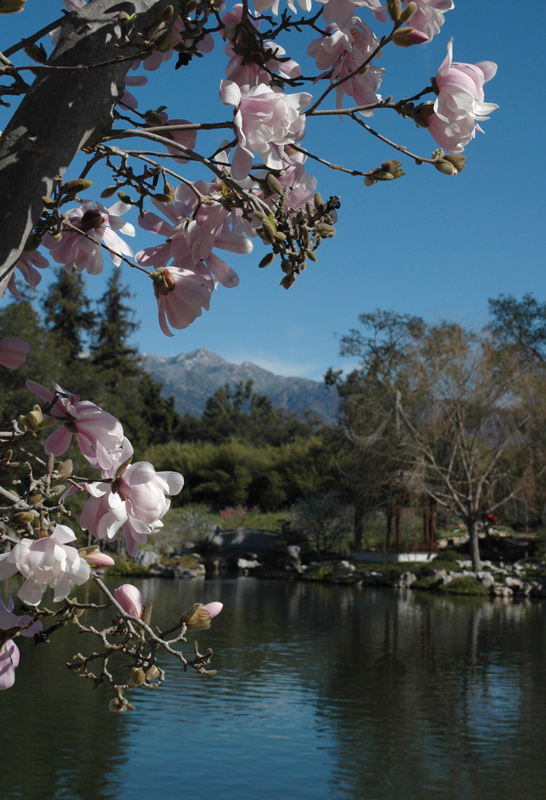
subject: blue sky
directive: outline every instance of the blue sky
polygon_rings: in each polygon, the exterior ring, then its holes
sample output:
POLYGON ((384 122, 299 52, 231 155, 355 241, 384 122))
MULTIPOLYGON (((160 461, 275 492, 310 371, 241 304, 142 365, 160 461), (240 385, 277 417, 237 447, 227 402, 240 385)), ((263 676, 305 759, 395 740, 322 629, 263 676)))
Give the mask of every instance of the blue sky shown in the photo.
MULTIPOLYGON (((320 246, 318 263, 310 264, 289 292, 278 285, 282 275, 276 263, 263 271, 256 268, 265 251, 258 242, 251 256, 225 258, 240 275, 240 286, 229 291, 220 287, 213 296, 210 310, 170 340, 159 331, 155 302, 148 280, 123 266, 123 277, 135 293, 135 309, 142 324, 136 338, 142 352, 168 356, 205 347, 234 362, 250 360, 279 374, 321 379, 328 366, 349 368, 351 364, 339 356, 339 336, 356 325, 358 314, 379 308, 420 315, 430 322, 450 318, 470 327, 480 327, 487 319, 487 299, 502 294, 532 294, 545 301, 544 191, 542 162, 545 124, 543 39, 546 22, 544 3, 534 0, 525 5, 526 15, 516 16, 513 4, 483 0, 455 0, 455 9, 447 14, 442 32, 429 44, 405 50, 386 48, 381 63, 387 70, 380 92, 398 99, 423 89, 444 59, 448 40, 454 37, 454 60, 472 63, 488 59, 498 63, 498 75, 485 86, 485 100, 500 105, 465 151, 469 164, 462 174, 451 178, 406 159, 404 179, 365 188, 361 178, 353 178, 308 162, 307 170, 315 175, 322 195, 339 194, 342 202, 335 239, 320 246)), ((218 89, 225 64, 222 44, 218 42, 213 53, 185 70, 174 71, 174 60, 150 77, 149 86, 136 90, 140 110, 165 104, 171 117, 184 117, 194 121, 227 120, 231 112, 219 102, 218 89)), ((364 171, 397 154, 351 123, 334 118, 309 120, 303 146, 335 162, 364 171)), ((60 6, 59 0, 28 0, 25 12, 2 19, 0 50, 54 18, 60 6)), ((370 123, 389 138, 428 158, 435 146, 429 133, 387 111, 378 112, 370 123)), ((305 74, 311 74, 313 64, 304 55, 306 42, 294 38, 281 42, 290 53, 300 54, 305 74)), ((99 298, 104 291, 104 278, 88 278, 88 294, 99 298)), ((222 137, 214 131, 201 148, 209 153, 222 137)), ((361 15, 380 35, 383 28, 364 10, 361 15)), ((135 250, 150 243, 138 230, 135 250)), ((6 113, 0 109, 0 129, 5 126, 6 113)), ((95 185, 103 186, 100 174, 95 185)))

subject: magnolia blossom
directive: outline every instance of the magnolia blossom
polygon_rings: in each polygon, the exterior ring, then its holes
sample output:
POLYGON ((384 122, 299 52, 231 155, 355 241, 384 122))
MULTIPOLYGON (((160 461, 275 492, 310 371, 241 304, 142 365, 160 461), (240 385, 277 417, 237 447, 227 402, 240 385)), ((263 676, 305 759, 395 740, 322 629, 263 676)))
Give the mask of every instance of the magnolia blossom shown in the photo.
POLYGON ((86 561, 81 558, 76 548, 69 544, 75 541, 76 537, 72 530, 66 526, 57 524, 51 535, 36 540, 24 538, 8 553, 0 554, 0 581, 8 578, 19 572, 24 576, 25 580, 18 592, 18 597, 29 605, 38 605, 47 587, 54 589, 54 602, 64 599, 70 591, 70 580, 79 585, 87 581, 90 575, 90 568, 86 561))
POLYGON ((49 236, 44 237, 44 244, 49 250, 55 261, 64 265, 66 271, 71 272, 73 268, 80 271, 87 270, 89 274, 99 274, 103 268, 102 248, 98 242, 102 240, 109 249, 113 263, 118 267, 121 263, 120 255, 133 256, 133 251, 116 232, 133 237, 135 233, 134 226, 122 219, 121 215, 132 207, 127 204, 119 201, 108 209, 98 203, 87 202, 67 213, 67 222, 88 235, 83 235, 70 230, 63 231, 62 237, 58 242, 49 236))
POLYGON ((234 50, 232 43, 228 41, 225 48, 225 52, 229 59, 226 69, 226 75, 228 79, 237 83, 240 87, 247 86, 254 86, 271 83, 271 74, 278 73, 280 77, 289 79, 298 78, 301 74, 301 68, 295 60, 286 57, 286 51, 280 45, 273 41, 264 41, 264 48, 269 57, 262 67, 255 63, 248 63, 242 55, 234 50), (282 62, 278 58, 283 58, 282 62))
POLYGON ((404 0, 407 6, 411 1, 416 2, 418 7, 410 19, 408 24, 417 31, 424 33, 429 41, 435 35, 439 33, 440 29, 444 22, 444 13, 454 8, 453 0, 404 0))
POLYGON ((169 325, 176 329, 184 329, 201 314, 203 309, 209 310, 211 296, 217 281, 228 289, 238 285, 239 279, 234 270, 214 252, 215 248, 237 253, 250 253, 254 247, 249 237, 255 235, 254 229, 242 218, 240 209, 228 209, 222 202, 221 186, 198 181, 195 186, 200 193, 209 196, 211 203, 199 205, 196 193, 186 186, 178 187, 176 191, 177 202, 170 204, 155 203, 169 220, 168 222, 152 212, 145 212, 139 220, 141 227, 163 236, 166 240, 158 245, 147 248, 137 253, 136 260, 145 267, 154 267, 157 271, 152 275, 157 303, 160 327, 165 335, 172 336, 169 325), (171 265, 164 269, 171 259, 171 265))
MULTIPOLYGON (((327 72, 318 78, 328 76, 331 83, 340 83, 336 88, 336 107, 342 108, 344 94, 351 95, 359 106, 372 105, 380 101, 381 97, 377 92, 381 83, 385 70, 369 64, 364 74, 355 73, 379 47, 379 41, 371 29, 357 17, 353 17, 346 29, 341 29, 336 25, 329 25, 326 29, 327 35, 312 41, 309 45, 307 51, 310 56, 315 58, 318 68, 327 72)), ((365 116, 372 116, 372 111, 363 110, 359 113, 365 116)), ((381 55, 380 50, 375 57, 381 55)))
MULTIPOLYGON (((23 252, 14 268, 20 272, 26 283, 35 288, 41 281, 42 277, 36 268, 43 269, 49 266, 48 260, 40 253, 36 250, 23 252)), ((16 299, 22 300, 23 296, 16 285, 15 272, 13 272, 8 283, 7 288, 16 299)))
POLYGON ((447 55, 436 76, 438 96, 434 104, 434 112, 428 120, 428 128, 435 141, 445 150, 452 153, 460 153, 475 136, 475 129, 483 132, 478 122, 489 119, 487 115, 499 107, 495 104, 484 102, 483 84, 493 78, 497 70, 497 65, 493 62, 487 61, 471 64, 452 62, 452 40, 449 41, 447 51, 447 55))
POLYGON ((25 361, 28 353, 30 349, 30 345, 26 342, 16 337, 8 337, 4 338, 0 338, 0 364, 10 369, 15 369, 22 365, 25 361))
POLYGON ((202 606, 202 610, 204 610, 208 612, 211 618, 213 618, 221 612, 223 608, 223 604, 221 602, 215 601, 209 603, 202 606))
POLYGON ((15 628, 24 628, 20 632, 21 635, 28 637, 32 636, 42 629, 42 622, 34 620, 30 615, 17 615, 13 613, 14 603, 11 597, 7 605, 0 598, 0 630, 6 631, 15 628))
POLYGON ((107 568, 116 564, 113 558, 107 554, 99 551, 97 547, 95 547, 90 550, 80 550, 80 556, 84 558, 92 567, 101 568, 107 568))
POLYGON ((381 0, 318 0, 325 3, 323 11, 323 15, 324 21, 328 24, 335 22, 341 28, 346 28, 355 12, 355 7, 365 7, 371 10, 378 22, 387 23, 387 17, 381 0))
POLYGON ((156 532, 162 525, 161 519, 170 508, 170 500, 166 495, 175 495, 181 491, 184 481, 181 474, 173 472, 164 472, 156 473, 153 465, 147 462, 140 462, 129 466, 121 472, 112 483, 101 482, 89 484, 85 487, 90 496, 85 505, 80 518, 80 524, 82 528, 90 531, 96 538, 113 540, 121 528, 125 536, 129 553, 134 557, 138 544, 144 544, 147 540, 147 536, 156 532))
POLYGON ((26 383, 28 389, 43 400, 52 405, 50 413, 54 419, 63 420, 63 424, 47 437, 44 443, 45 452, 58 456, 68 450, 73 434, 82 453, 92 466, 108 469, 120 463, 121 451, 125 439, 121 423, 112 415, 89 401, 80 401, 78 396, 69 392, 53 382, 54 394, 38 383, 28 379, 26 383))
MULTIPOLYGON (((16 632, 25 637, 31 637, 43 629, 42 622, 28 615, 17 615, 13 613, 14 603, 10 597, 7 607, 0 598, 0 630, 5 631, 16 632), (21 630, 16 631, 17 627, 21 630)), ((15 669, 19 663, 19 650, 12 639, 8 639, 0 648, 0 690, 11 688, 15 680, 15 669)))
MULTIPOLYGON (((134 110, 138 107, 138 102, 134 95, 126 89, 118 104, 134 110)), ((146 76, 126 76, 125 81, 125 87, 129 86, 134 87, 139 87, 146 84, 148 80, 146 76)))
POLYGON ((0 647, 0 690, 5 690, 11 688, 15 681, 15 670, 19 664, 20 658, 20 651, 13 641, 10 639, 0 647))
POLYGON ((310 103, 312 98, 309 93, 303 92, 287 95, 281 89, 263 84, 252 87, 239 87, 234 81, 222 81, 221 86, 221 99, 226 104, 233 104, 236 108, 234 119, 238 141, 232 161, 232 175, 237 180, 247 177, 252 166, 254 153, 258 153, 262 158, 265 165, 271 169, 282 169, 282 163, 279 153, 279 148, 303 139, 306 119, 299 112, 310 103))
POLYGON ((177 330, 185 329, 198 317, 202 315, 202 309, 209 310, 210 306, 210 298, 215 287, 214 281, 210 273, 203 269, 189 269, 172 265, 165 269, 160 270, 154 274, 155 281, 154 286, 158 309, 158 317, 160 328, 165 335, 170 337, 174 335, 168 325, 177 330))
POLYGON ((125 584, 115 589, 114 594, 115 598, 119 604, 127 614, 140 619, 144 604, 143 597, 138 589, 134 586, 130 584, 125 584))

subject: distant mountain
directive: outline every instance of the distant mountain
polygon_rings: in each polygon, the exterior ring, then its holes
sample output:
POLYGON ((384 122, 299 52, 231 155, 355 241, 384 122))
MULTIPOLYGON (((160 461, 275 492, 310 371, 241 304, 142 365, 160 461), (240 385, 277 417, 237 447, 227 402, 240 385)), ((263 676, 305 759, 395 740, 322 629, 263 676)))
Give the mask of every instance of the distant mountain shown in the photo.
POLYGON ((233 386, 240 382, 253 381, 253 390, 258 394, 267 395, 275 406, 303 415, 305 409, 313 412, 326 422, 336 423, 339 401, 335 389, 327 390, 322 383, 308 379, 278 376, 250 362, 244 362, 239 365, 229 363, 209 350, 202 348, 189 353, 166 358, 153 355, 143 355, 143 365, 153 378, 163 384, 165 397, 174 396, 176 411, 199 417, 205 409, 206 401, 218 389, 228 383, 233 386))

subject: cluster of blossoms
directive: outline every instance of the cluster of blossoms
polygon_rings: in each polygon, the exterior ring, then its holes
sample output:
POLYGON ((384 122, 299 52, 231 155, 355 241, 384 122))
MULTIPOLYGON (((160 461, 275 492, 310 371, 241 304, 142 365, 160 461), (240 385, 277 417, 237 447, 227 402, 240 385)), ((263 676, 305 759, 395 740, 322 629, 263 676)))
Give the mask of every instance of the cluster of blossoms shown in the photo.
MULTIPOLYGON (((252 240, 262 222, 251 211, 274 212, 277 207, 303 209, 316 191, 316 179, 305 171, 306 155, 299 147, 306 130, 306 109, 312 108, 312 94, 289 89, 301 79, 302 69, 277 42, 265 39, 259 32, 262 13, 280 14, 280 0, 254 0, 254 13, 239 3, 222 12, 220 32, 225 42, 226 78, 220 82, 220 100, 234 109, 231 124, 236 142, 222 144, 213 158, 218 174, 212 182, 182 183, 159 200, 151 199, 168 221, 140 206, 139 223, 143 229, 163 237, 163 243, 139 251, 134 260, 150 275, 157 303, 160 328, 167 337, 189 325, 209 307, 212 294, 218 283, 230 289, 238 284, 237 274, 213 250, 247 254, 253 250, 252 240), (268 175, 274 176, 275 190, 267 183, 268 175), (229 192, 220 174, 229 178, 229 192), (240 191, 232 191, 235 181, 240 191)), ((386 70, 376 64, 388 39, 400 47, 425 44, 441 31, 445 14, 455 7, 452 0, 389 0, 386 6, 377 0, 322 0, 323 34, 309 43, 307 51, 319 70, 315 83, 327 80, 336 97, 336 109, 343 112, 346 95, 365 118, 383 103, 379 92, 386 70), (359 15, 360 10, 380 25, 395 21, 390 37, 379 37, 359 15)), ((475 65, 452 62, 452 42, 429 91, 434 91, 437 99, 403 113, 427 128, 438 145, 450 154, 460 154, 497 105, 485 102, 483 86, 496 73, 496 65, 486 61, 475 65)), ((102 248, 107 248, 116 267, 134 255, 123 236, 135 236, 134 227, 122 217, 131 207, 122 199, 108 209, 96 202, 86 202, 64 213, 60 227, 40 240, 53 259, 68 271, 77 270, 96 275, 103 270, 102 248)), ((211 52, 215 38, 197 20, 203 10, 199 5, 188 17, 176 16, 156 32, 154 49, 134 62, 131 69, 152 72, 177 51, 183 56, 211 52)), ((180 166, 193 157, 198 131, 188 120, 168 117, 162 107, 140 115, 180 166)), ((29 247, 16 266, 27 283, 36 287, 48 259, 29 247)), ((119 104, 123 109, 137 109, 137 99, 126 92, 119 104)), ((63 0, 67 12, 82 8, 87 0, 63 0)), ((143 85, 148 78, 141 74, 126 78, 130 88, 143 85)), ((312 12, 312 0, 297 0, 301 10, 312 12)), ((12 275, 8 288, 17 297, 22 297, 12 275)), ((290 10, 298 12, 292 0, 287 0, 290 10)), ((371 186, 377 181, 372 177, 364 182, 371 186)))
MULTIPOLYGON (((177 494, 183 487, 183 476, 174 472, 156 472, 152 465, 146 462, 131 464, 133 448, 125 436, 120 422, 109 413, 54 384, 52 392, 33 381, 27 381, 28 388, 45 403, 44 410, 34 407, 34 429, 56 428, 46 438, 44 448, 49 457, 64 455, 74 436, 82 454, 91 466, 101 470, 102 480, 85 482, 72 478, 72 487, 64 496, 80 489, 89 495, 80 518, 80 526, 99 539, 113 540, 123 530, 130 555, 135 555, 137 544, 146 542, 147 536, 162 528, 161 520, 171 506, 169 496, 177 494)), ((66 525, 58 524, 51 527, 41 527, 36 538, 25 536, 17 541, 10 551, 0 553, 0 582, 19 574, 24 579, 17 593, 20 600, 28 606, 38 607, 46 590, 52 589, 54 602, 66 600, 73 584, 81 585, 90 579, 91 567, 106 568, 114 564, 114 560, 95 545, 77 550, 75 533, 66 525)), ((13 614, 14 605, 11 599, 6 606, 0 599, 0 691, 13 685, 20 656, 19 649, 13 640, 15 636, 37 637, 47 641, 47 631, 42 635, 42 621, 31 616, 13 614)), ((221 611, 222 603, 215 602, 204 605, 196 604, 177 623, 183 632, 209 627, 211 619, 221 611)), ((127 583, 115 591, 114 596, 118 609, 133 618, 146 620, 144 602, 137 588, 127 583)), ((0 339, 0 361, 12 369, 24 360, 29 347, 19 339, 0 339), (19 363, 15 365, 13 352, 19 363)), ((119 695, 111 710, 126 710, 132 706, 119 700, 119 695)), ((161 672, 154 667, 148 674, 152 682, 161 672)), ((129 687, 146 684, 146 675, 142 681, 130 683, 129 687)), ((200 661, 197 669, 205 670, 200 661)))

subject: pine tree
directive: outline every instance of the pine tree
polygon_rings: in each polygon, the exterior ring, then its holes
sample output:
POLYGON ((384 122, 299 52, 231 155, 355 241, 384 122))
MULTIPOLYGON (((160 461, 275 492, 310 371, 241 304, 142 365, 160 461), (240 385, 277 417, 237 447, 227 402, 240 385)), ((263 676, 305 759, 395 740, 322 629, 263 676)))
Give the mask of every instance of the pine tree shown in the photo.
POLYGON ((81 357, 84 346, 96 323, 96 316, 90 307, 90 302, 85 293, 85 284, 81 273, 76 271, 69 273, 61 268, 56 282, 52 284, 43 302, 46 326, 53 332, 60 346, 66 354, 67 362, 74 362, 81 357))
POLYGON ((97 328, 91 350, 93 364, 102 371, 109 373, 106 379, 108 384, 115 385, 121 380, 142 374, 138 348, 128 344, 129 339, 138 328, 138 324, 134 322, 134 312, 130 305, 124 302, 132 297, 129 287, 121 285, 121 279, 119 270, 114 268, 108 283, 106 292, 99 301, 101 310, 99 315, 97 328))

